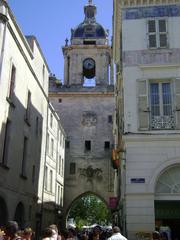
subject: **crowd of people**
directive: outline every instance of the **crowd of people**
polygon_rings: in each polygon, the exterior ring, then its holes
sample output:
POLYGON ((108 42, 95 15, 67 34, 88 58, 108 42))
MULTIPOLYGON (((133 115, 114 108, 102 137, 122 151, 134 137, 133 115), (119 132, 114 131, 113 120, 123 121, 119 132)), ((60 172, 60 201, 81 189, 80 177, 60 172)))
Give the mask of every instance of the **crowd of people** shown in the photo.
MULTIPOLYGON (((111 229, 102 229, 102 227, 98 225, 93 228, 92 230, 86 229, 84 229, 80 231, 76 229, 72 228, 69 228, 59 231, 58 227, 54 224, 52 224, 43 230, 41 236, 38 240, 128 240, 122 235, 121 235, 119 227, 116 226, 111 229)), ((26 228, 20 231, 17 222, 13 221, 9 221, 6 225, 5 227, 0 227, 0 240, 33 240, 37 239, 37 236, 36 236, 34 231, 30 228, 26 228)))

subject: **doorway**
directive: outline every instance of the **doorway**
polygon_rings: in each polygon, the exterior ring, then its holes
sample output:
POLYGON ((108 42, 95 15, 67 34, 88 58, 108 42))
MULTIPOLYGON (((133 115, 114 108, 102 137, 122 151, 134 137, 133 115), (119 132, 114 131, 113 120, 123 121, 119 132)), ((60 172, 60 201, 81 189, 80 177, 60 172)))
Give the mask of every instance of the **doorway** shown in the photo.
POLYGON ((180 201, 155 201, 155 218, 156 226, 159 230, 162 226, 167 227, 169 227, 170 231, 171 239, 174 240, 180 239, 180 201))

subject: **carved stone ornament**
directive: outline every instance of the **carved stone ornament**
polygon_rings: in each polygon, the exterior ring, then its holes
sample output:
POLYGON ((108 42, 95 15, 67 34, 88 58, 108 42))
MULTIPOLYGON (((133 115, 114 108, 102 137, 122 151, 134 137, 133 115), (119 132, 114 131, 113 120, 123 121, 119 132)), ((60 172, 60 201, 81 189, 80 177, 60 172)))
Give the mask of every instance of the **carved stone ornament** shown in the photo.
POLYGON ((82 122, 81 122, 83 126, 89 127, 96 126, 97 122, 97 117, 96 113, 92 112, 84 112, 82 116, 82 122))
POLYGON ((94 180, 98 181, 102 181, 102 171, 103 173, 102 169, 98 168, 93 169, 91 165, 86 168, 80 168, 79 171, 80 172, 79 176, 85 178, 86 178, 87 182, 90 182, 88 181, 92 182, 94 180))

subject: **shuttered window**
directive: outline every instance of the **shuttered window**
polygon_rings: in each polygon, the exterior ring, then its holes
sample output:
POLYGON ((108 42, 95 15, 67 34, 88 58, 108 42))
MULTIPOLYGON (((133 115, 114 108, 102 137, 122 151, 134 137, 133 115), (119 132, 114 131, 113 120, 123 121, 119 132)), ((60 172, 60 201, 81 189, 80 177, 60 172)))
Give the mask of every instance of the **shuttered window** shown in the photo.
POLYGON ((139 122, 139 130, 148 130, 149 128, 149 116, 148 99, 148 81, 146 80, 138 80, 137 84, 138 86, 138 104, 139 122))
POLYGON ((176 79, 175 80, 174 86, 175 94, 175 105, 176 121, 176 129, 180 129, 180 78, 176 79))
POLYGON ((150 19, 152 20, 148 20, 147 26, 148 36, 148 47, 151 48, 167 48, 168 46, 168 36, 167 27, 167 23, 166 19, 150 19))
POLYGON ((151 125, 151 129, 174 129, 175 125, 175 120, 173 112, 172 99, 172 89, 171 85, 173 85, 169 82, 163 82, 159 81, 161 82, 150 82, 150 101, 151 125))
POLYGON ((176 79, 164 80, 137 80, 138 96, 138 122, 139 130, 157 130, 180 129, 180 78, 176 79))

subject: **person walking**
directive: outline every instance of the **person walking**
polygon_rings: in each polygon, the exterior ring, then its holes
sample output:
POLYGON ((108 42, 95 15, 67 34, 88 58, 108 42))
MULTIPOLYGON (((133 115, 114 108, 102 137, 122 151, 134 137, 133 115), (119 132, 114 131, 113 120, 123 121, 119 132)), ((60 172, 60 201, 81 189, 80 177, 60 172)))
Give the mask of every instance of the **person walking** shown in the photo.
POLYGON ((107 239, 110 240, 127 240, 127 238, 123 236, 120 232, 120 228, 118 226, 114 226, 112 230, 112 232, 113 232, 111 237, 107 239))

